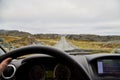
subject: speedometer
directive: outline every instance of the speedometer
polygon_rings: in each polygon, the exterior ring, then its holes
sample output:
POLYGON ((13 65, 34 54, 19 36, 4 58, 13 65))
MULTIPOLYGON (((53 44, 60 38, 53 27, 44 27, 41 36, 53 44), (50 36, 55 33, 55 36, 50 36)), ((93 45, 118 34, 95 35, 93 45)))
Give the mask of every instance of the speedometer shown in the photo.
POLYGON ((71 74, 70 69, 66 66, 62 64, 58 64, 58 66, 57 64, 54 70, 54 76, 55 80, 70 80, 71 74))
POLYGON ((30 80, 45 80, 45 69, 40 65, 36 65, 32 67, 29 72, 29 76, 30 80))

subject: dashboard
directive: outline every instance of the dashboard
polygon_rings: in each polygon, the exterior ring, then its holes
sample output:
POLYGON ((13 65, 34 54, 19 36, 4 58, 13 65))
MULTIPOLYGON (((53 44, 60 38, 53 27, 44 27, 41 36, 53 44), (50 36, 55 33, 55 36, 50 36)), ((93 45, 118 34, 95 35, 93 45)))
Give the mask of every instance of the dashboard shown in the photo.
POLYGON ((118 59, 119 60, 107 59, 101 59, 97 61, 97 67, 98 75, 105 75, 118 76, 120 75, 120 60, 118 59))
POLYGON ((92 55, 86 55, 86 57, 90 65, 91 71, 92 71, 92 75, 91 76, 93 75, 94 79, 97 80, 120 80, 120 55, 118 54, 96 54, 92 55))
MULTIPOLYGON (((120 80, 120 54, 112 54, 108 53, 108 54, 101 53, 99 54, 94 54, 88 55, 90 54, 84 55, 62 55, 62 56, 60 55, 56 57, 54 56, 43 54, 36 54, 28 55, 24 57, 19 57, 15 59, 13 59, 11 63, 8 65, 7 69, 3 72, 1 77, 0 78, 2 80, 120 80), (69 56, 72 61, 70 62, 68 58, 69 58, 69 56), (87 77, 89 78, 86 78, 87 77)), ((65 53, 61 52, 64 54, 68 54, 69 53, 65 53)), ((49 53, 51 53, 50 51, 49 53)))
POLYGON ((13 79, 18 80, 71 80, 72 76, 71 77, 71 72, 69 68, 69 67, 62 63, 61 63, 55 58, 48 56, 42 56, 42 57, 38 55, 36 57, 34 54, 34 57, 29 57, 25 59, 20 59, 14 60, 10 63, 12 64, 9 64, 7 69, 3 72, 2 77, 1 79, 4 80, 15 80, 13 79))

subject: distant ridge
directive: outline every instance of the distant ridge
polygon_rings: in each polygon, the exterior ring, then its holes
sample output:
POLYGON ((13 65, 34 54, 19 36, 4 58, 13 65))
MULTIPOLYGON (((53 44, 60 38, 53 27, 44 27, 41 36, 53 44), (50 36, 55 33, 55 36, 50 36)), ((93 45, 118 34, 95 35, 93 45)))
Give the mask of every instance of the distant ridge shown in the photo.
POLYGON ((67 35, 66 38, 74 40, 88 41, 94 41, 101 42, 114 41, 120 40, 120 36, 105 36, 95 35, 85 34, 82 34, 78 35, 67 35))
POLYGON ((20 31, 16 30, 0 30, 0 35, 4 35, 13 36, 30 36, 33 35, 27 32, 20 31))
MULTIPOLYGON (((103 36, 97 35, 83 34, 78 34, 80 35, 76 34, 64 34, 67 39, 77 40, 86 41, 93 41, 104 42, 108 42, 108 41, 112 42, 119 41, 120 40, 120 36, 103 36)), ((0 35, 9 36, 14 36, 25 37, 30 36, 35 38, 39 38, 52 39, 60 39, 60 38, 62 34, 32 34, 28 32, 21 31, 15 30, 0 30, 0 35)))

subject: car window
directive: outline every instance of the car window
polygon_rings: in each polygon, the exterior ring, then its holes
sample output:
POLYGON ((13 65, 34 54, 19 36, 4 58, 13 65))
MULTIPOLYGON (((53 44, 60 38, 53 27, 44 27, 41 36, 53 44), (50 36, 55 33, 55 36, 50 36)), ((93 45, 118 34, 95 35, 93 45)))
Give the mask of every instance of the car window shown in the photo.
POLYGON ((5 50, 4 52, 3 49, 0 48, 0 56, 4 54, 5 54, 5 50))

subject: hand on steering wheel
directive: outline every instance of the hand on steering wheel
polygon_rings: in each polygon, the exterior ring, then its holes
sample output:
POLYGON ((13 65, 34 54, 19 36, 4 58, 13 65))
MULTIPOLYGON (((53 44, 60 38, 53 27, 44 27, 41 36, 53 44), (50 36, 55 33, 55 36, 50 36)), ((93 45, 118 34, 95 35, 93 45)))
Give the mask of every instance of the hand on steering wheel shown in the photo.
POLYGON ((6 69, 7 65, 11 62, 12 58, 7 58, 1 62, 0 65, 0 76, 5 69, 6 69))
MULTIPOLYGON (((70 56, 65 52, 63 51, 61 51, 57 49, 51 47, 45 46, 27 46, 25 47, 21 47, 23 48, 16 49, 7 53, 7 54, 0 56, 0 62, 1 62, 0 66, 4 66, 2 67, 0 67, 0 74, 7 66, 7 65, 11 60, 12 57, 12 59, 16 59, 16 58, 24 55, 33 54, 39 53, 40 54, 44 54, 57 58, 57 60, 58 60, 62 63, 67 64, 65 65, 69 66, 70 70, 71 70, 73 75, 74 75, 75 80, 91 80, 90 76, 89 76, 85 70, 83 68, 81 64, 80 64, 76 61, 70 56), (11 58, 9 58, 10 56, 11 58)), ((16 80, 20 80, 24 78, 25 77, 23 77, 16 73, 16 80)))

